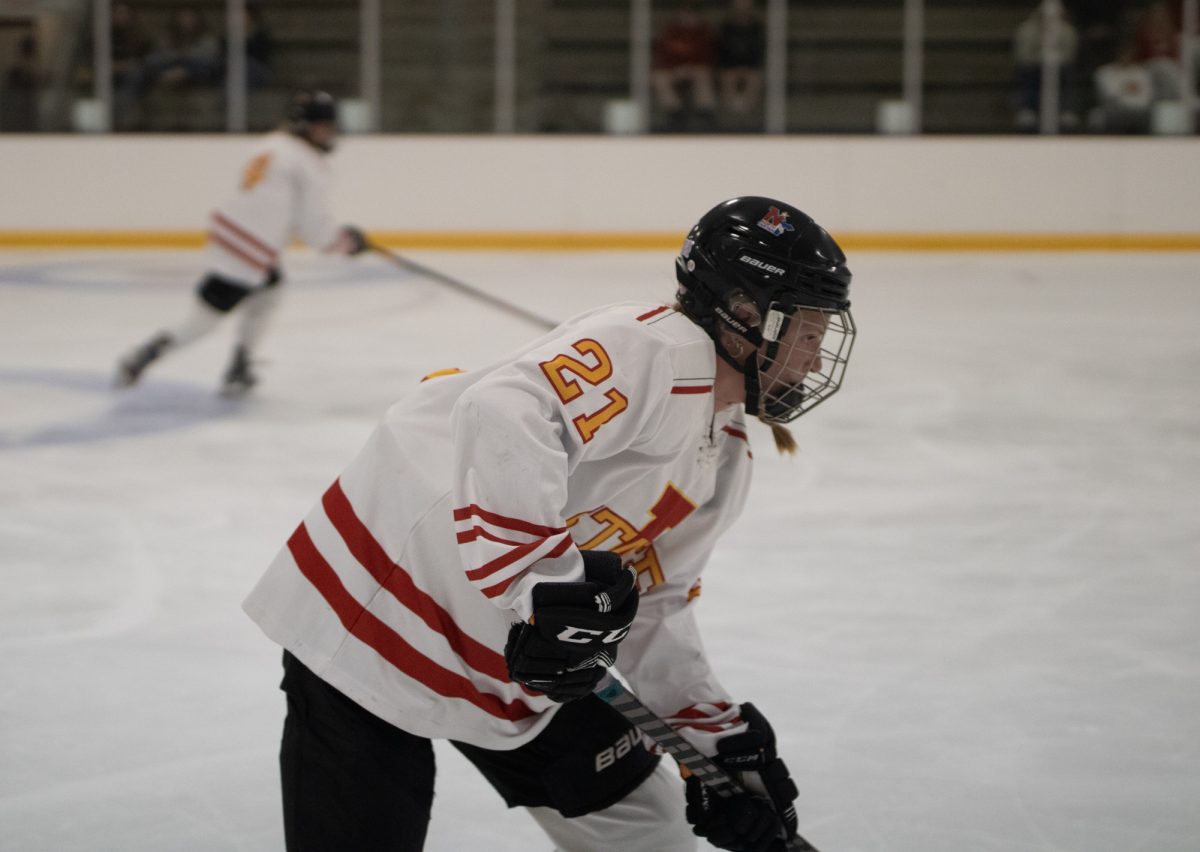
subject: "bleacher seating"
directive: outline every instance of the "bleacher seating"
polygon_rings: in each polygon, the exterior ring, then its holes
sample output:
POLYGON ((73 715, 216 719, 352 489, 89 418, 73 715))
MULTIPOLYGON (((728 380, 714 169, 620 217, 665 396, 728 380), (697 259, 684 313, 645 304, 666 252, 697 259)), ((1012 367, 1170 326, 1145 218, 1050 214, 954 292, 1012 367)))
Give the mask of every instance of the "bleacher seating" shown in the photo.
MULTIPOLYGON (((264 84, 249 88, 247 99, 247 124, 250 131, 263 131, 278 125, 289 96, 298 88, 319 87, 342 97, 358 92, 359 21, 357 0, 262 0, 256 3, 274 40, 268 80, 264 84)), ((154 132, 219 132, 226 127, 226 107, 223 81, 210 85, 179 88, 152 86, 144 95, 139 129, 154 132)), ((179 5, 178 0, 138 0, 137 5, 147 26, 155 33, 164 29, 172 7, 179 5)), ((200 4, 213 28, 223 35, 225 23, 222 5, 200 4)))
MULTIPOLYGON (((790 6, 788 21, 787 131, 792 132, 874 132, 876 103, 902 94, 903 3, 899 0, 812 0, 790 6)), ((1003 132, 1011 129, 1013 82, 1011 48, 1013 32, 1032 6, 1031 0, 930 0, 925 11, 925 130, 932 132, 1003 132)), ((548 0, 543 24, 545 73, 541 82, 541 97, 552 102, 570 100, 573 109, 557 118, 553 129, 592 133, 602 130, 604 102, 629 95, 629 4, 623 0, 600 0, 583 7, 573 0, 548 0)), ((706 0, 699 5, 716 25, 727 4, 718 0, 706 0)), ((657 6, 654 19, 656 29, 670 11, 666 3, 657 6)))
MULTIPOLYGON (((393 132, 492 132, 494 116, 494 0, 406 0, 382 4, 382 129, 393 132)), ((903 0, 809 0, 790 4, 788 20, 787 132, 874 132, 878 103, 902 96, 903 0)), ((517 130, 525 132, 603 132, 606 103, 630 96, 630 0, 524 0, 517 4, 517 130)), ((1009 132, 1012 128, 1015 89, 1011 37, 1035 0, 928 0, 925 13, 924 124, 925 132, 1009 132)), ((253 132, 276 126, 287 95, 298 87, 319 86, 343 97, 359 93, 359 0, 260 0, 258 4, 275 41, 271 79, 248 93, 248 125, 253 132)), ((224 88, 218 85, 185 90, 157 88, 146 94, 144 129, 164 131, 221 130, 225 121, 224 88)), ((150 26, 161 27, 176 0, 135 0, 150 26)), ((717 128, 729 131, 756 131, 761 121, 720 114, 717 128)), ((699 0, 702 11, 717 25, 726 8, 726 0, 699 0)), ((653 26, 657 30, 674 8, 669 0, 654 3, 653 26)), ((208 0, 210 22, 222 29, 223 13, 208 0)))

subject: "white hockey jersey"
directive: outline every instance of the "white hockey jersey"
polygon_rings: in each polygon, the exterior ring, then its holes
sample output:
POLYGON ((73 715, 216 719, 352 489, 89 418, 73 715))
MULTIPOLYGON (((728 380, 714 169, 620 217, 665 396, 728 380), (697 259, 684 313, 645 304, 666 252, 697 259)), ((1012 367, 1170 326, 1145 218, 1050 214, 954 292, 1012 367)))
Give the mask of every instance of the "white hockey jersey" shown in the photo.
POLYGON ((684 729, 696 746, 711 754, 716 736, 743 729, 737 709, 707 663, 692 611, 711 546, 742 510, 752 467, 741 405, 714 411, 715 350, 710 338, 688 318, 665 306, 629 303, 602 308, 570 320, 506 360, 473 372, 436 373, 390 409, 363 449, 299 526, 243 607, 264 631, 323 679, 380 717, 421 737, 456 739, 490 749, 515 749, 543 729, 559 705, 508 680, 503 652, 509 625, 531 615, 531 589, 537 582, 583 580, 581 548, 618 552, 637 572, 642 601, 629 635, 619 646, 618 668, 648 706, 684 729))
POLYGON ((305 141, 287 132, 279 131, 266 135, 251 155, 242 172, 238 192, 223 203, 212 213, 208 233, 207 268, 226 277, 254 285, 265 279, 269 270, 279 266, 279 253, 298 237, 317 250, 330 251, 339 249, 340 228, 331 211, 331 172, 326 156, 305 141))

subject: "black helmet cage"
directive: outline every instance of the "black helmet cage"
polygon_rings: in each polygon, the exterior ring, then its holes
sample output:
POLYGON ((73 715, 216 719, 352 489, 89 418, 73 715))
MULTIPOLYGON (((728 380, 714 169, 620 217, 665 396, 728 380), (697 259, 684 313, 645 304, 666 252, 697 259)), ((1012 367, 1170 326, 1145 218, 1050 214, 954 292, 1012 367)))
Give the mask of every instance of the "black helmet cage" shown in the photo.
MULTIPOLYGON (((848 298, 850 274, 838 245, 804 213, 767 198, 742 198, 723 203, 704 217, 690 233, 677 260, 678 300, 685 313, 708 331, 720 356, 745 374, 746 411, 769 423, 785 423, 795 419, 827 399, 840 388, 856 332, 848 298), (757 233, 752 219, 770 210, 775 222, 793 219, 782 242, 757 233), (747 341, 756 351, 742 361, 722 341, 722 329, 747 341), (820 321, 800 309, 820 312, 820 321)), ((783 228, 771 233, 779 238, 783 228)))

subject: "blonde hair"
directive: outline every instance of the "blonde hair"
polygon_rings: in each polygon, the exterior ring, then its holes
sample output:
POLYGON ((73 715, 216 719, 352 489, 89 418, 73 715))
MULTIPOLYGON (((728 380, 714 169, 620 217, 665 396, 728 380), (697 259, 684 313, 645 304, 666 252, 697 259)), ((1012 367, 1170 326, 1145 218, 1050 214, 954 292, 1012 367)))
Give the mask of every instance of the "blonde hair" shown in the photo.
POLYGON ((770 426, 777 451, 782 455, 794 455, 798 448, 795 438, 789 429, 782 425, 775 423, 771 423, 770 426))

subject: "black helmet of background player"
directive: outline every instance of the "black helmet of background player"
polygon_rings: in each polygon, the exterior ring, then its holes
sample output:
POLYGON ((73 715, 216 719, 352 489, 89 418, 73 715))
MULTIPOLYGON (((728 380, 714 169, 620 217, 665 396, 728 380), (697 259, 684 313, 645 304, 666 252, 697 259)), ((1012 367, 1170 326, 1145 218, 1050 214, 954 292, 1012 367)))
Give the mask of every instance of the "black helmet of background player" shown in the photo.
POLYGON ((286 116, 287 131, 307 141, 325 153, 334 149, 336 133, 337 109, 336 100, 329 93, 318 90, 305 90, 296 93, 289 104, 286 116))
POLYGON ((829 234, 799 209, 771 198, 748 196, 727 200, 704 215, 689 233, 675 264, 679 287, 677 298, 683 312, 705 329, 714 341, 718 355, 745 375, 747 412, 769 423, 784 423, 795 419, 832 395, 840 386, 856 331, 850 311, 849 288, 852 277, 843 252, 829 234))

